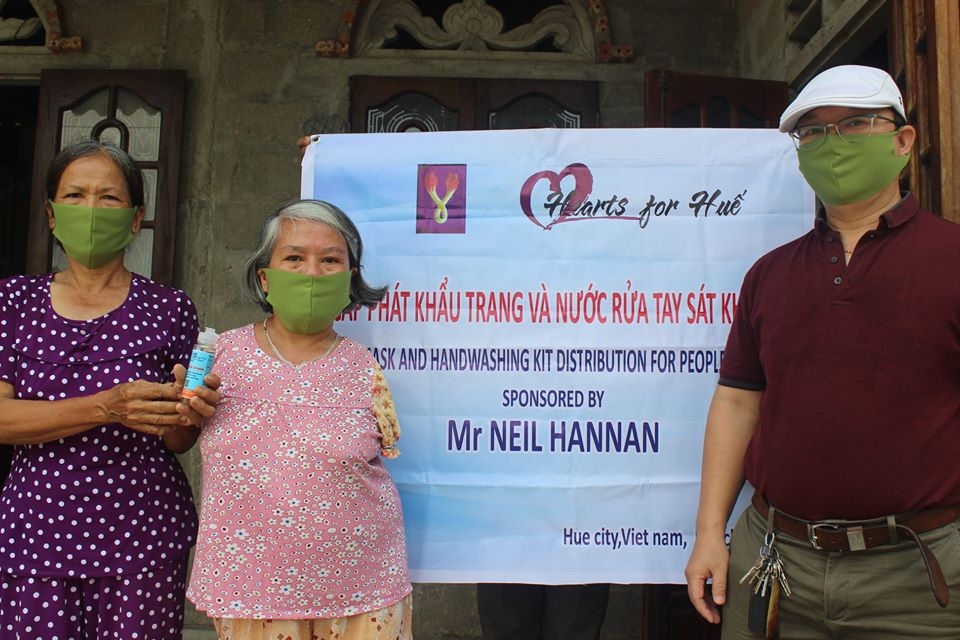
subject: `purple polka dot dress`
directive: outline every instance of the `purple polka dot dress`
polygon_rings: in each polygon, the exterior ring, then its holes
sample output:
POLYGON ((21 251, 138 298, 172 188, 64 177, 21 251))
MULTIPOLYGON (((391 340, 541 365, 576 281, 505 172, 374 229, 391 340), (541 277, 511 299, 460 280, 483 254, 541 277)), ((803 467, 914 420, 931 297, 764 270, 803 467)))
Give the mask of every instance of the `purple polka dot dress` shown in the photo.
MULTIPOLYGON (((176 458, 159 439, 116 424, 106 424, 72 436, 47 443, 15 447, 10 474, 0 496, 0 571, 9 575, 87 578, 138 573, 183 560, 195 540, 196 514, 188 482, 176 458)), ((167 381, 174 363, 186 364, 198 331, 196 311, 186 294, 134 274, 128 296, 121 306, 92 320, 76 321, 60 317, 52 308, 50 297, 51 274, 40 276, 17 276, 0 282, 0 379, 14 385, 16 398, 53 400, 88 395, 133 380, 167 381)))

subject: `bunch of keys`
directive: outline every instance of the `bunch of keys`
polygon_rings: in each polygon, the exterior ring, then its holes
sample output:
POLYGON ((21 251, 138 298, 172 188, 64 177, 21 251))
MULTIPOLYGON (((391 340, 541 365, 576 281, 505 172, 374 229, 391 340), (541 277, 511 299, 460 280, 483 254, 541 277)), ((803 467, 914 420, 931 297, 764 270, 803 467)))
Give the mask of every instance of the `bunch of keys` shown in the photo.
POLYGON ((775 535, 772 531, 768 531, 765 536, 758 560, 743 576, 738 583, 748 582, 754 585, 750 598, 748 613, 748 629, 753 633, 762 633, 764 638, 778 638, 778 602, 781 589, 788 597, 791 592, 779 552, 774 545, 775 535))
POLYGON ((789 596, 791 592, 779 552, 774 545, 775 533, 771 531, 766 533, 760 553, 760 557, 739 581, 740 585, 747 581, 754 586, 753 592, 765 597, 772 581, 778 582, 781 589, 789 596))

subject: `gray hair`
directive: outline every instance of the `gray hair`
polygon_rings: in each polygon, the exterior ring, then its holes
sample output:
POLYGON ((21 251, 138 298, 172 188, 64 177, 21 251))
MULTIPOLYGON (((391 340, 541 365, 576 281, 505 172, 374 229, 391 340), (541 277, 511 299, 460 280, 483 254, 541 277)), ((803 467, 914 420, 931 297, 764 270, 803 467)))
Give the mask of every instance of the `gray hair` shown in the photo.
POLYGON ((90 139, 76 142, 62 149, 54 158, 48 167, 46 185, 46 195, 48 200, 54 200, 63 174, 67 167, 75 161, 81 158, 98 154, 103 154, 109 157, 121 171, 133 206, 138 208, 144 206, 145 198, 143 175, 141 171, 129 154, 119 147, 109 142, 90 139))
POLYGON ((362 273, 362 242, 356 226, 342 210, 330 203, 318 200, 296 200, 281 206, 278 210, 267 217, 261 227, 254 252, 245 262, 246 288, 254 300, 264 311, 272 312, 272 307, 267 300, 258 273, 259 269, 267 268, 279 237, 283 220, 299 220, 322 223, 339 232, 344 239, 348 250, 349 268, 356 269, 351 279, 349 295, 351 302, 344 311, 359 305, 373 308, 382 300, 387 291, 387 287, 372 288, 364 279, 362 273))

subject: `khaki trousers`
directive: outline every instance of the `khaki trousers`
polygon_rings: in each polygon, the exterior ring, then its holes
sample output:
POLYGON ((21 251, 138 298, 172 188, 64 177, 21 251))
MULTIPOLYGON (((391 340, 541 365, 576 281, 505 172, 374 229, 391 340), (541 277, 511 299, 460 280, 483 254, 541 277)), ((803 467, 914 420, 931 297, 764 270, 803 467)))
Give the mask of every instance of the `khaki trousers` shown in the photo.
MULTIPOLYGON (((942 609, 934 598, 920 553, 915 543, 907 541, 857 552, 822 552, 814 550, 808 542, 777 533, 775 545, 779 550, 793 595, 780 597, 780 640, 957 640, 960 636, 960 532, 956 522, 920 535, 939 560, 950 591, 950 604, 942 609)), ((737 582, 758 559, 767 521, 749 505, 736 524, 731 541, 731 553, 728 577, 728 601, 722 612, 722 640, 758 638, 747 631, 747 608, 751 587, 737 582)))

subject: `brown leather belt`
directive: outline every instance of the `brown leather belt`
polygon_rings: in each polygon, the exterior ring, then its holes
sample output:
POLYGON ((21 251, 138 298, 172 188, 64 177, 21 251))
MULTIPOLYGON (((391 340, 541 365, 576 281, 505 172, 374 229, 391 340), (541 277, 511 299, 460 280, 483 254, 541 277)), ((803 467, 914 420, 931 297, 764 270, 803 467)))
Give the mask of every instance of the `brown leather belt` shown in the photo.
MULTIPOLYGON (((920 549, 936 600, 940 606, 946 607, 949 601, 949 592, 940 566, 934 554, 918 535, 944 526, 960 518, 960 507, 939 507, 926 510, 861 521, 807 521, 790 516, 774 509, 773 528, 795 538, 808 541, 815 550, 829 552, 861 551, 883 545, 912 540, 920 549)), ((752 498, 752 505, 765 519, 770 510, 765 500, 756 491, 752 498)))

